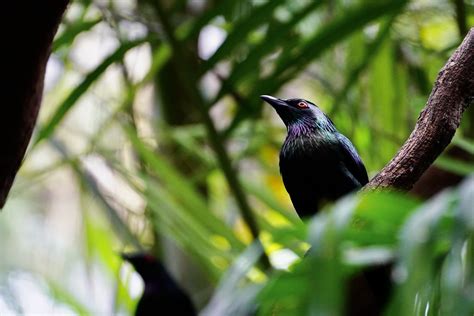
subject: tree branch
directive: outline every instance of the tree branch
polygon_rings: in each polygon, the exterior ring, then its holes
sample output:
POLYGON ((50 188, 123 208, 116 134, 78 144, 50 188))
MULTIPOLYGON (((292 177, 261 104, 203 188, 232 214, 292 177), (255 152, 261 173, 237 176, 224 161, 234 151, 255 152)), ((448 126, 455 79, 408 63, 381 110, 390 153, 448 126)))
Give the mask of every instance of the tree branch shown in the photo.
POLYGON ((463 41, 439 73, 433 89, 425 107, 421 112, 413 132, 394 158, 367 184, 366 188, 377 188, 390 187, 405 190, 409 190, 452 140, 456 130, 459 126, 463 113, 474 100, 474 28, 472 28, 463 41))
POLYGON ((4 205, 15 176, 21 164, 35 124, 42 97, 43 83, 47 60, 50 54, 52 41, 69 0, 48 0, 44 1, 11 1, 5 4, 0 13, 0 19, 3 23, 1 36, 4 49, 1 50, 6 55, 2 60, 2 76, 5 80, 5 87, 2 91, 2 104, 0 108, 0 209, 4 205))

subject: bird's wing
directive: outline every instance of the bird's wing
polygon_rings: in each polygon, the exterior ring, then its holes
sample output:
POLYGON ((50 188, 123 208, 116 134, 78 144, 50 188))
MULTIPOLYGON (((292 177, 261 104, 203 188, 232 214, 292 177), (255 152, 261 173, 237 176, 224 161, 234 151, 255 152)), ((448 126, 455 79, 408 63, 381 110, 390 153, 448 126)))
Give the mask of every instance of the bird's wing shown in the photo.
POLYGON ((353 145, 348 138, 341 134, 337 132, 337 138, 339 142, 340 146, 342 150, 343 160, 345 164, 348 169, 360 183, 362 187, 363 186, 368 183, 368 177, 366 169, 359 155, 353 145))

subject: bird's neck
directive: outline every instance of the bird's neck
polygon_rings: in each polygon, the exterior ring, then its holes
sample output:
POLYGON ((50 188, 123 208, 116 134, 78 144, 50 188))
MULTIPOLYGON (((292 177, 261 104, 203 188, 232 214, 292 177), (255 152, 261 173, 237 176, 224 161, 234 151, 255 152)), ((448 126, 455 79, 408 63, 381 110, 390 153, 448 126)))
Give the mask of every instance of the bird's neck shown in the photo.
POLYGON ((332 133, 336 132, 336 129, 332 122, 324 115, 320 117, 301 117, 287 125, 288 135, 290 137, 313 137, 319 134, 323 136, 332 133))
POLYGON ((317 126, 314 124, 308 124, 304 122, 297 122, 287 126, 288 136, 286 137, 290 138, 303 137, 308 137, 313 136, 316 132, 317 134, 317 126))
POLYGON ((168 275, 158 274, 152 274, 154 275, 150 275, 146 278, 144 278, 145 287, 145 291, 148 292, 155 292, 168 291, 177 287, 177 286, 174 281, 168 275))

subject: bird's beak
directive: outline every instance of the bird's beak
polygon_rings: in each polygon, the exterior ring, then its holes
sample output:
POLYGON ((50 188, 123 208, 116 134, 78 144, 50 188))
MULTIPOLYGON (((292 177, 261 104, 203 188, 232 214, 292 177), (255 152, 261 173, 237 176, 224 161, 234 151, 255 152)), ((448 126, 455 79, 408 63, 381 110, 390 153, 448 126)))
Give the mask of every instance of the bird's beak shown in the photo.
POLYGON ((261 95, 260 98, 269 104, 276 109, 277 109, 288 106, 286 102, 284 100, 267 95, 261 95))

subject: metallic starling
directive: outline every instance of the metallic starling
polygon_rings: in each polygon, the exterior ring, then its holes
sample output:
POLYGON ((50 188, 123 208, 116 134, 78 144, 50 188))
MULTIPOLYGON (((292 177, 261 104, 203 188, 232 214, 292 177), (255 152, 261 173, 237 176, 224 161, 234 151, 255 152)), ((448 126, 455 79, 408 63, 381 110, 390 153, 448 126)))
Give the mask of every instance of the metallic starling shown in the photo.
POLYGON ((177 284, 171 277, 162 264, 154 257, 145 253, 135 253, 131 254, 122 254, 123 259, 131 263, 142 278, 144 282, 144 292, 138 303, 135 313, 136 316, 153 315, 175 315, 192 316, 197 315, 193 304, 191 300, 188 296, 177 284))
POLYGON ((302 99, 280 99, 262 94, 261 98, 272 106, 286 125, 288 133, 280 152, 280 170, 285 187, 299 216, 304 217, 315 214, 325 201, 333 201, 350 192, 360 188, 368 183, 368 176, 364 165, 356 150, 348 138, 338 132, 332 121, 312 102, 302 99))

